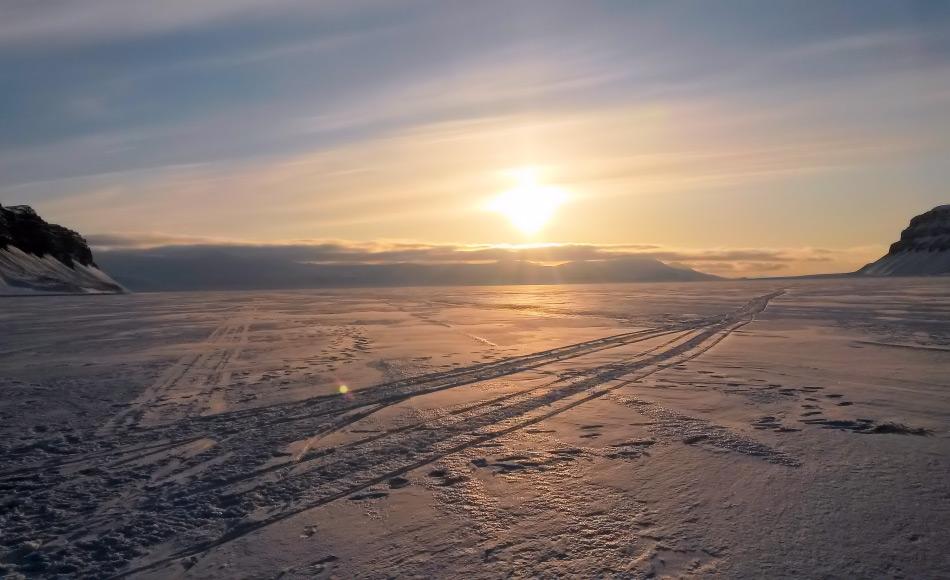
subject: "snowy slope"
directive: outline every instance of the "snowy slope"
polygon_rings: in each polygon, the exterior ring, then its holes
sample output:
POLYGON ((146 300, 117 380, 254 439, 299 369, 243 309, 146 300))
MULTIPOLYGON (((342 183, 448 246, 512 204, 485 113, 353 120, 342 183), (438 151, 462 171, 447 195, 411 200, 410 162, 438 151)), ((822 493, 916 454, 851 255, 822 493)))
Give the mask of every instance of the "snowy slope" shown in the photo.
POLYGON ((42 257, 28 254, 13 246, 0 250, 0 295, 13 295, 55 293, 121 293, 125 290, 104 272, 95 266, 76 263, 71 268, 50 255, 42 257))
POLYGON ((900 240, 891 245, 888 254, 859 270, 859 274, 882 276, 902 276, 950 274, 950 204, 939 206, 912 219, 909 226, 902 231, 900 240))
POLYGON ((0 295, 22 295, 56 293, 120 293, 126 290, 101 270, 93 260, 91 251, 83 238, 77 233, 59 225, 47 223, 28 206, 0 207, 0 295))

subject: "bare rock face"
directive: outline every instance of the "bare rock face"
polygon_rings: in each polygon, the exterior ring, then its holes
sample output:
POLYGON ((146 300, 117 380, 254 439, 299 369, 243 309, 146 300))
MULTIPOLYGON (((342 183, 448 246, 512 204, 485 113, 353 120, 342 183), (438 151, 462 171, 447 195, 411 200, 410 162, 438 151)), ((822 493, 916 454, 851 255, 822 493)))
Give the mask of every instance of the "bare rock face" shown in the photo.
POLYGON ((92 253, 84 238, 76 232, 60 225, 47 223, 29 206, 18 205, 5 207, 0 206, 0 294, 73 293, 120 293, 125 290, 100 269, 94 261, 92 253))
POLYGON ((891 245, 888 253, 880 259, 859 269, 858 274, 885 276, 902 276, 950 274, 950 204, 939 206, 913 218, 908 227, 901 232, 900 239, 891 245))
POLYGON ((39 256, 50 255, 70 267, 76 262, 85 265, 95 265, 91 251, 86 242, 77 232, 56 224, 48 224, 29 206, 21 205, 4 208, 0 205, 0 250, 12 244, 27 253, 39 256))

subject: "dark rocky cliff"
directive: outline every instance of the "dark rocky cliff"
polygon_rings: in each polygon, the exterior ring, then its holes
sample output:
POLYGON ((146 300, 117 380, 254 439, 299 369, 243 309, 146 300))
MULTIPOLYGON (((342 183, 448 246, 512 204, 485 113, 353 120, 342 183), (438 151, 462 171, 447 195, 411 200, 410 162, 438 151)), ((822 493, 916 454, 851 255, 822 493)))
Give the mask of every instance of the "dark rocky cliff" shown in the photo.
POLYGON ((0 206, 0 295, 122 293, 126 290, 106 274, 94 262, 92 253, 84 238, 76 232, 59 225, 47 223, 30 206, 0 206))
POLYGON ((0 206, 0 249, 4 249, 11 245, 27 253, 40 257, 50 255, 71 268, 76 263, 88 266, 95 266, 91 250, 82 236, 74 231, 59 225, 46 223, 30 206, 19 205, 6 207, 0 206))
POLYGON ((940 206, 912 218, 908 227, 903 230, 899 240, 891 245, 888 256, 902 252, 924 252, 947 251, 950 247, 950 204, 940 206))

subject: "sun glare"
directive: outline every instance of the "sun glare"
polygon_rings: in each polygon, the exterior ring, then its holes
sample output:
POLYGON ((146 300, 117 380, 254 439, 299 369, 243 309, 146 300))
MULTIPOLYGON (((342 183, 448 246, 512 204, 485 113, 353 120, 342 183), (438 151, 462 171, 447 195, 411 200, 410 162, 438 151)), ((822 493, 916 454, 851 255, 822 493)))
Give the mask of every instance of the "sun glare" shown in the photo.
POLYGON ((512 225, 524 234, 531 235, 541 230, 551 219, 557 210, 566 200, 566 194, 562 189, 538 183, 536 172, 533 168, 523 168, 512 173, 517 183, 516 187, 501 194, 490 202, 489 209, 506 217, 512 225))

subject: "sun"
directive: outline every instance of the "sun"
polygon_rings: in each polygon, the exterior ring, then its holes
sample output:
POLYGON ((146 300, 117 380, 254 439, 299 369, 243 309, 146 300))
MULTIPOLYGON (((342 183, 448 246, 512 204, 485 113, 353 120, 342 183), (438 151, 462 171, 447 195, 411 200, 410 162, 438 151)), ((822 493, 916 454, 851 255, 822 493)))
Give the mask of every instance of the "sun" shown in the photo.
POLYGON ((552 218, 558 209, 567 200, 567 195, 562 189, 538 183, 536 171, 532 168, 522 168, 511 172, 517 183, 516 187, 499 195, 489 202, 488 209, 506 217, 513 226, 526 235, 531 235, 540 231, 552 218))

